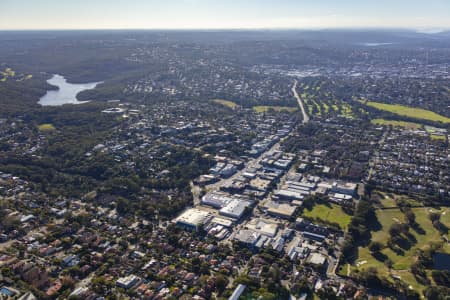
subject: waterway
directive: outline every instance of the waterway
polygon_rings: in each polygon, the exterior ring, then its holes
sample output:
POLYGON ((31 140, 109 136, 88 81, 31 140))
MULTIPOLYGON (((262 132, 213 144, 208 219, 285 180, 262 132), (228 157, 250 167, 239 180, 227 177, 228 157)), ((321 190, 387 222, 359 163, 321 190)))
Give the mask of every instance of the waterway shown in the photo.
POLYGON ((365 42, 367 43, 363 43, 361 44, 368 47, 372 47, 385 46, 392 45, 395 43, 385 42, 383 43, 379 42, 381 43, 373 42, 365 42))
POLYGON ((47 82, 51 85, 58 87, 58 90, 50 90, 37 102, 43 106, 59 106, 65 104, 81 104, 89 101, 80 101, 76 98, 77 94, 83 91, 88 90, 94 89, 100 82, 87 83, 77 84, 68 83, 66 79, 62 75, 54 74, 47 82))

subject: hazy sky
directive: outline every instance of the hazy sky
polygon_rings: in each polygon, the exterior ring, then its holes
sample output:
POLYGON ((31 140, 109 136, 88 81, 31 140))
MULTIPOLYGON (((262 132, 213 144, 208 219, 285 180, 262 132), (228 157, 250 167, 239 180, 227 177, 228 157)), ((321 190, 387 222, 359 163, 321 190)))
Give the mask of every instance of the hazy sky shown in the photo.
POLYGON ((147 28, 187 29, 196 28, 322 28, 373 27, 389 27, 423 29, 450 29, 450 0, 220 0, 52 0, 0 0, 0 29, 116 29, 147 28))

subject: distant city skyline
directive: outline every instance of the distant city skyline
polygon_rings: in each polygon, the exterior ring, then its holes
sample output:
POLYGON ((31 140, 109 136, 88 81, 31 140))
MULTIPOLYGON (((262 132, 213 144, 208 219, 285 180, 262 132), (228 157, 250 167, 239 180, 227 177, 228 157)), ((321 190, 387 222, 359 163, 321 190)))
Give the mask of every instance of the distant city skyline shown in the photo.
POLYGON ((225 0, 220 1, 208 0, 168 0, 164 1, 146 0, 42 0, 38 1, 24 0, 0 0, 0 30, 55 29, 316 29, 339 28, 404 28, 428 31, 450 30, 450 0, 380 0, 376 1, 334 0, 225 0))

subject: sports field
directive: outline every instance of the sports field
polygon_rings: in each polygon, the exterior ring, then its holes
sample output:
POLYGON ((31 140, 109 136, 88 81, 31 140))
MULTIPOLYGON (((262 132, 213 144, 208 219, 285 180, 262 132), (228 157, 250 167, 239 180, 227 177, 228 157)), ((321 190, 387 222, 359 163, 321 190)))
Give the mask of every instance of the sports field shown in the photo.
POLYGON ((279 112, 285 111, 286 112, 294 112, 298 110, 298 108, 296 107, 278 106, 254 106, 253 109, 255 112, 260 113, 266 112, 270 110, 273 110, 279 112))
POLYGON ((42 124, 38 126, 38 129, 41 131, 51 131, 55 130, 55 127, 51 124, 50 124, 46 123, 48 124, 42 124))
POLYGON ((418 129, 422 128, 422 125, 418 123, 408 122, 402 121, 398 121, 382 119, 374 119, 370 121, 372 122, 370 123, 377 125, 391 126, 396 127, 401 127, 414 130, 414 129, 418 129))
POLYGON ((215 100, 211 100, 214 102, 225 106, 233 109, 237 107, 237 104, 233 102, 228 100, 218 99, 213 99, 215 100))
POLYGON ((334 204, 327 205, 323 204, 318 204, 313 207, 311 211, 307 209, 304 209, 303 214, 305 216, 314 219, 320 219, 325 221, 339 224, 340 228, 347 231, 348 224, 349 226, 352 217, 342 210, 341 206, 334 204))
POLYGON ((414 118, 446 123, 450 123, 450 118, 443 116, 431 111, 419 108, 405 106, 401 105, 393 104, 387 104, 378 102, 366 101, 360 101, 364 104, 375 108, 393 113, 399 115, 414 118))

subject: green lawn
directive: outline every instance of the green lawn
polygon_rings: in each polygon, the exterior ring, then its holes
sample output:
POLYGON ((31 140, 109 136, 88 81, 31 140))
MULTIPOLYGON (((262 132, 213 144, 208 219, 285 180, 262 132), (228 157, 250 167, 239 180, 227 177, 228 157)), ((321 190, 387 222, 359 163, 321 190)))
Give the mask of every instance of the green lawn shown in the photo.
POLYGON ((378 207, 385 208, 393 208, 398 207, 397 204, 396 200, 402 200, 412 206, 421 206, 421 202, 404 195, 402 195, 390 193, 379 191, 378 190, 374 192, 380 196, 376 198, 382 198, 378 201, 380 201, 380 205, 375 205, 375 207, 380 208, 378 207))
POLYGON ((255 112, 260 113, 266 112, 270 110, 273 110, 279 112, 283 111, 290 112, 294 112, 298 110, 298 108, 296 107, 278 106, 254 106, 253 109, 255 112))
MULTIPOLYGON (((441 222, 450 227, 450 208, 437 209, 423 208, 411 208, 416 216, 416 221, 425 233, 420 233, 411 227, 410 231, 417 241, 413 243, 410 249, 404 249, 404 253, 400 255, 396 253, 387 247, 380 252, 393 262, 393 267, 390 274, 400 276, 403 281, 410 285, 415 289, 420 292, 426 287, 418 283, 410 271, 411 264, 415 261, 415 257, 418 249, 425 249, 429 246, 431 242, 442 242, 441 234, 434 228, 428 216, 430 211, 441 213, 441 222)), ((381 229, 372 233, 372 241, 378 241, 386 245, 387 240, 389 236, 388 232, 391 225, 397 222, 405 222, 404 214, 398 209, 387 209, 385 210, 377 210, 376 213, 378 220, 381 225, 381 229)), ((375 267, 380 275, 392 280, 387 267, 383 262, 374 258, 367 247, 359 247, 358 252, 358 258, 354 266, 351 266, 352 271, 357 269, 361 270, 370 267, 375 267)), ((441 251, 449 253, 449 248, 446 244, 441 251)), ((446 235, 449 239, 450 235, 446 235)))
MULTIPOLYGON (((5 68, 4 71, 0 71, 0 82, 6 82, 8 79, 16 77, 18 74, 17 72, 10 68, 5 68)), ((18 81, 27 80, 32 78, 32 75, 22 75, 25 77, 17 80, 18 81)))
POLYGON ((41 131, 51 131, 55 130, 55 126, 54 128, 53 124, 42 124, 38 126, 38 129, 41 131))
POLYGON ((228 100, 218 99, 213 99, 215 100, 211 100, 214 102, 225 106, 233 109, 237 107, 238 106, 237 104, 233 102, 228 100))
POLYGON ((317 113, 316 114, 317 116, 321 116, 321 107, 315 100, 311 101, 313 102, 313 104, 316 108, 317 113))
POLYGON ((390 112, 395 114, 409 117, 413 118, 433 121, 437 121, 445 123, 450 123, 450 118, 443 116, 431 111, 419 108, 405 106, 401 105, 393 104, 388 104, 377 102, 368 101, 366 102, 362 100, 360 102, 364 104, 378 109, 390 112))
POLYGON ((330 204, 330 206, 323 204, 316 204, 310 212, 307 208, 303 211, 303 215, 307 217, 315 219, 317 218, 321 219, 325 221, 336 223, 342 228, 340 229, 346 230, 351 220, 351 216, 346 213, 342 210, 341 206, 334 204, 330 204))
POLYGON ((339 109, 339 108, 336 103, 332 105, 332 108, 334 111, 338 111, 339 109))
POLYGON ((325 102, 321 102, 322 105, 324 109, 325 114, 327 114, 329 112, 330 106, 325 102))
POLYGON ((342 115, 343 115, 348 118, 352 118, 354 117, 353 113, 352 108, 349 104, 343 102, 341 105, 341 111, 342 115))
POLYGON ((419 129, 423 126, 421 124, 417 123, 401 121, 388 120, 384 119, 374 119, 370 121, 372 122, 370 123, 377 125, 391 126, 396 127, 402 127, 408 129, 419 129))
POLYGON ((431 136, 430 134, 431 139, 436 140, 440 140, 445 141, 446 139, 446 137, 442 135, 436 135, 432 134, 431 136))

